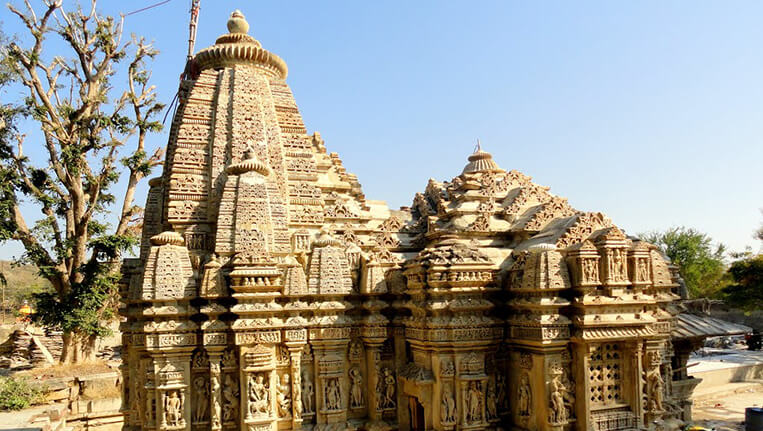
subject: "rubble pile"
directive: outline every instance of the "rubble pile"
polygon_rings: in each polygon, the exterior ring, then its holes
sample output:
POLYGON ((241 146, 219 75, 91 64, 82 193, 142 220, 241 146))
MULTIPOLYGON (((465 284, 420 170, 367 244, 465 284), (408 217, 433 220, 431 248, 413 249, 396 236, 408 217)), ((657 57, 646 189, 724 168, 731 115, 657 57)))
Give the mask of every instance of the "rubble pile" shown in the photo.
POLYGON ((61 337, 47 337, 42 334, 38 335, 21 328, 15 330, 5 342, 0 345, 0 368, 7 368, 15 370, 25 369, 54 364, 60 358, 61 346, 61 337))

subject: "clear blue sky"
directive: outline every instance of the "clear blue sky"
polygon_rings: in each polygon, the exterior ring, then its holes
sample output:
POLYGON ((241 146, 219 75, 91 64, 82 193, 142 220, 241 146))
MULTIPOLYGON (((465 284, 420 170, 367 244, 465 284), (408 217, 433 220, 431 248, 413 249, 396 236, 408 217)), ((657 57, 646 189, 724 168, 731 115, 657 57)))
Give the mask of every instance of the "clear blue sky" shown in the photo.
MULTIPOLYGON (((349 171, 357 173, 368 198, 385 200, 394 208, 411 203, 414 193, 423 190, 429 177, 446 181, 459 174, 478 137, 503 169, 518 169, 570 201, 577 209, 604 212, 631 234, 678 225, 694 227, 737 250, 760 247, 751 236, 762 220, 763 198, 763 44, 763 2, 647 1, 636 2, 588 1, 512 1, 298 2, 202 0, 197 49, 209 46, 225 29, 226 18, 233 9, 242 9, 251 26, 250 34, 287 61, 290 71, 288 79, 309 131, 320 130, 330 151, 338 151, 349 171)), ((171 101, 185 59, 189 0, 173 0, 165 5, 127 18, 127 30, 151 37, 162 53, 155 63, 152 75, 163 101, 171 101)), ((100 1, 102 9, 108 13, 129 12, 159 0, 100 1)), ((18 31, 18 23, 4 10, 0 16, 6 34, 18 31)), ((0 259, 19 254, 20 248, 12 246, 0 250, 0 259)), ((152 138, 153 145, 166 145, 167 132, 152 138)), ((145 198, 145 187, 137 198, 142 206, 145 198)))

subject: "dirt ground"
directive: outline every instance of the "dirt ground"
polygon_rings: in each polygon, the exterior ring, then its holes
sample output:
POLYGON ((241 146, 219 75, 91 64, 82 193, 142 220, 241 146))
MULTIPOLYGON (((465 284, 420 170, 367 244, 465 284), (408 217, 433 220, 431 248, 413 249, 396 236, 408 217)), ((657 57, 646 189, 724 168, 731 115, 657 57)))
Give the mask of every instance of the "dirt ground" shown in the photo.
POLYGON ((757 388, 748 390, 740 393, 736 393, 722 396, 714 400, 701 401, 695 402, 693 410, 693 417, 696 422, 708 428, 714 428, 719 431, 730 431, 744 430, 744 424, 745 408, 750 407, 759 407, 763 405, 763 387, 759 386, 757 388))

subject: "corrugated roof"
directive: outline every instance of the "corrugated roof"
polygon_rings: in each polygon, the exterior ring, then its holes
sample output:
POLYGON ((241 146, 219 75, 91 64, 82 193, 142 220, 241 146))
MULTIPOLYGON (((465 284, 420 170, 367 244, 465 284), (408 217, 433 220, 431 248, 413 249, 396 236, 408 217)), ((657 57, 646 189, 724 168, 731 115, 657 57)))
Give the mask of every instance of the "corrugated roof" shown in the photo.
POLYGON ((693 338, 744 334, 752 331, 752 328, 704 315, 700 315, 688 313, 681 313, 677 316, 676 325, 671 334, 672 338, 693 338))

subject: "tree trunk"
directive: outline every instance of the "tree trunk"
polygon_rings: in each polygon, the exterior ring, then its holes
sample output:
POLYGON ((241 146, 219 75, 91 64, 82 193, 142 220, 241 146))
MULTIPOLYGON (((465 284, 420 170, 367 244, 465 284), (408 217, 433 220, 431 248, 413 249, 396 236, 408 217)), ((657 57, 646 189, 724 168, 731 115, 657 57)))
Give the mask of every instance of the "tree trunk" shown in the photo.
POLYGON ((62 364, 68 364, 73 362, 74 351, 76 350, 74 347, 74 335, 70 332, 64 332, 62 336, 62 344, 63 342, 61 358, 59 362, 62 364))
POLYGON ((93 335, 89 335, 91 336, 84 337, 81 346, 81 362, 91 362, 96 359, 97 347, 97 337, 93 335))
POLYGON ((62 354, 60 360, 60 364, 77 364, 96 360, 97 346, 97 337, 93 336, 86 336, 71 332, 65 332, 62 337, 63 345, 62 354))

